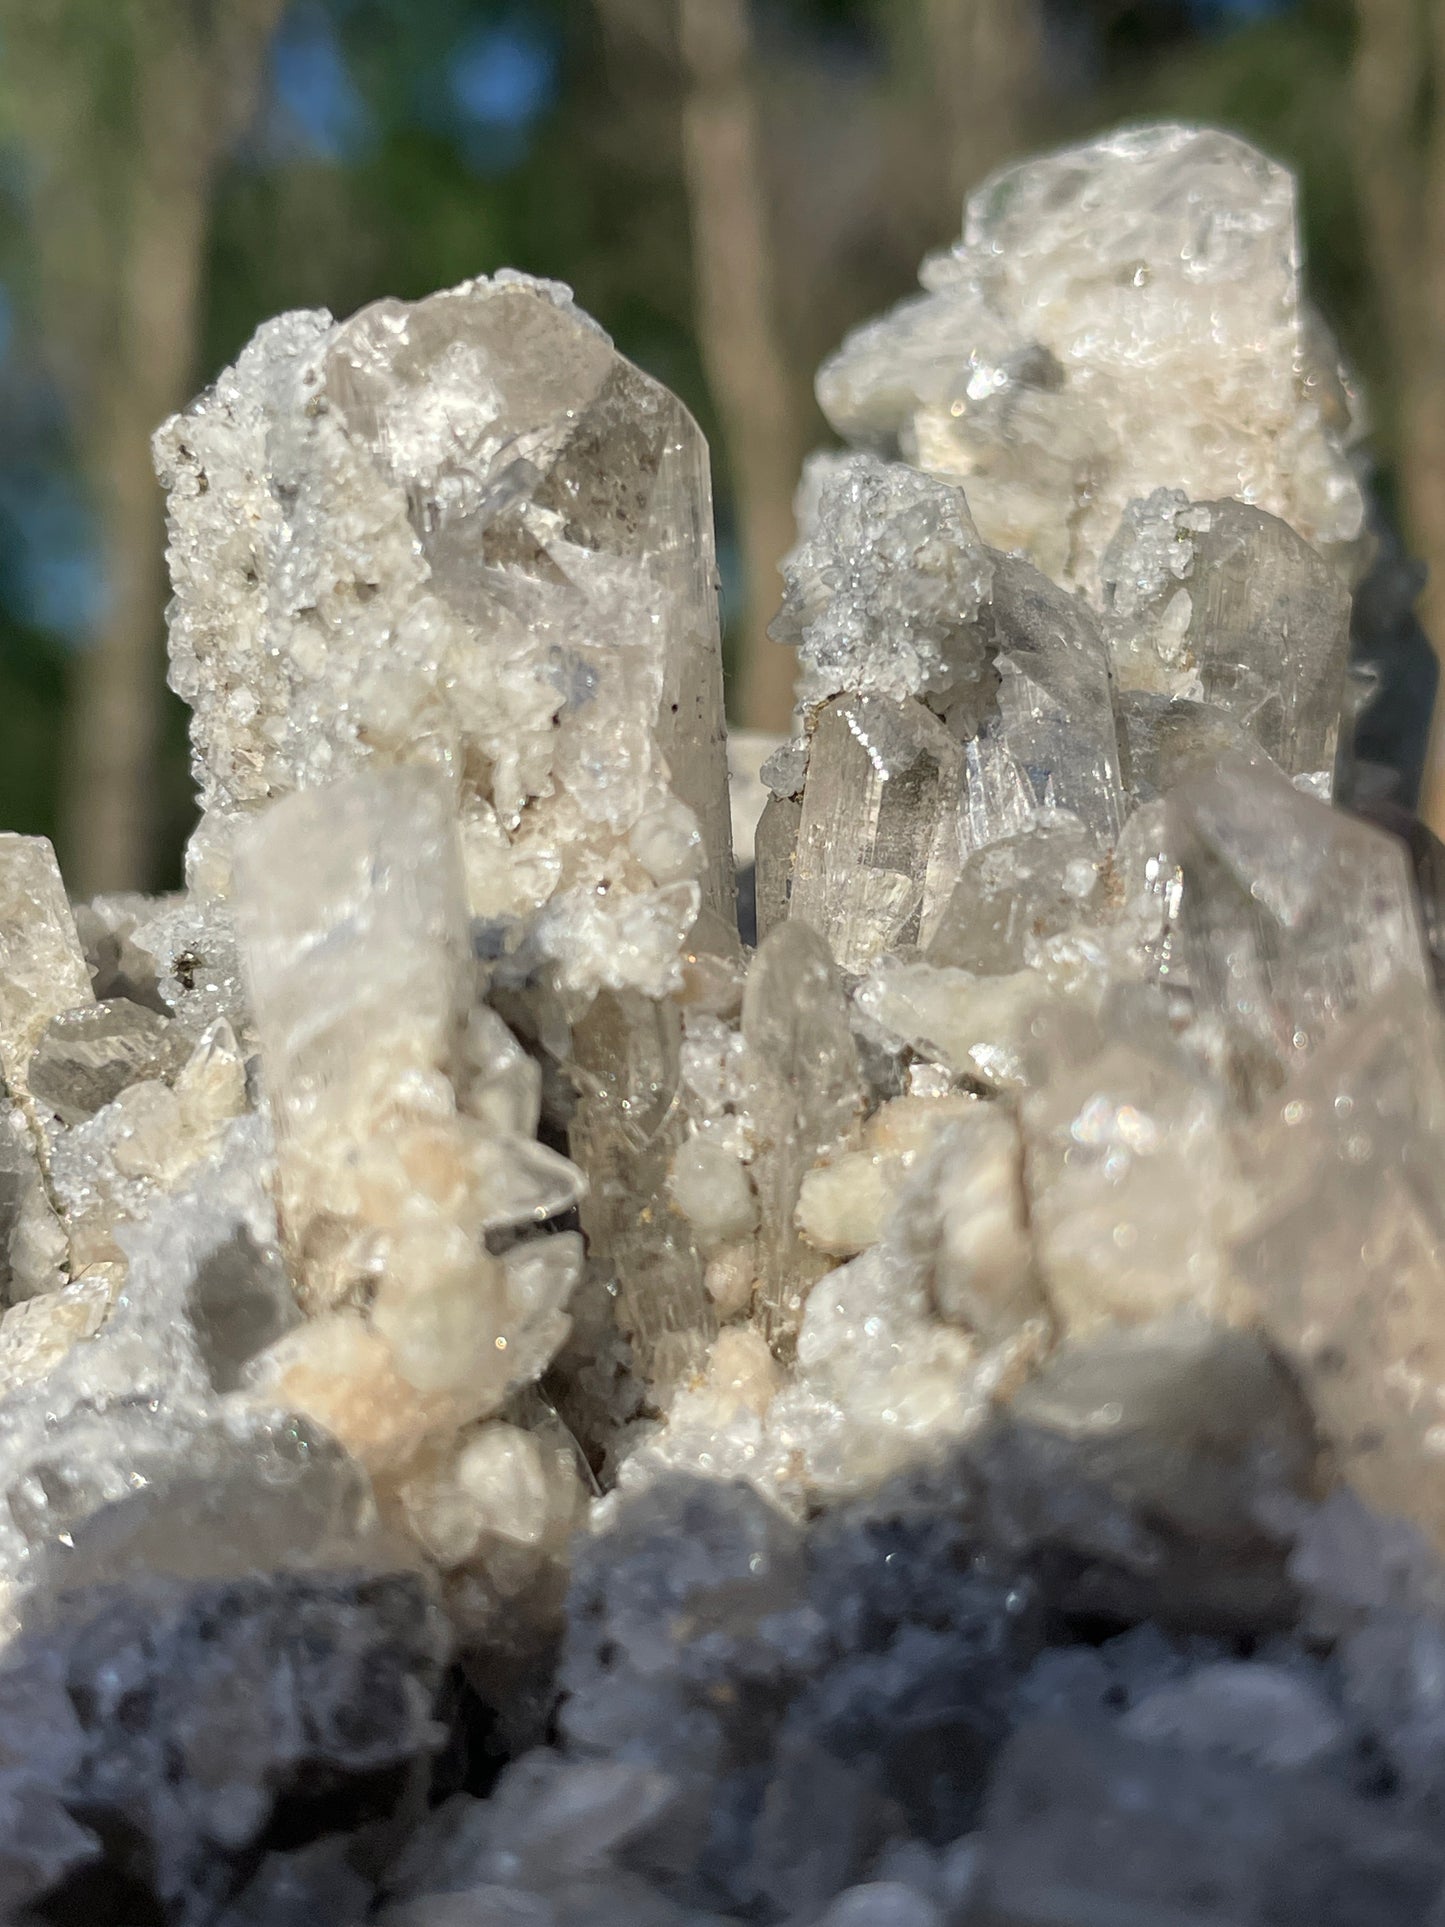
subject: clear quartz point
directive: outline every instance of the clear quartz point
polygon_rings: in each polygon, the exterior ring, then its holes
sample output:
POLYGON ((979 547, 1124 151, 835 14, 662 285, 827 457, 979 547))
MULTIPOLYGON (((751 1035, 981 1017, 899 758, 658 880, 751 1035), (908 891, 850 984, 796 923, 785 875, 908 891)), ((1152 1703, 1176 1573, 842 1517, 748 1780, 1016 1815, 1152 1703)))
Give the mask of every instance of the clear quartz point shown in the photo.
POLYGON ((1126 690, 1119 693, 1117 704, 1120 745, 1132 794, 1138 803, 1152 802, 1195 775, 1207 774, 1225 757, 1249 763, 1268 764, 1269 759, 1247 732, 1227 711, 1199 701, 1142 690, 1126 690))
POLYGON ((584 1186, 575 1166, 487 1112, 466 1114, 468 1012, 475 992, 455 810, 445 782, 434 770, 382 768, 284 798, 250 824, 238 850, 234 902, 276 1134, 280 1209, 308 1322, 275 1343, 262 1378, 280 1397, 326 1424, 364 1463, 393 1470, 411 1460, 426 1443, 496 1409, 513 1385, 536 1376, 567 1332, 562 1306, 577 1275, 575 1250, 548 1290, 490 1253, 488 1235, 538 1224, 574 1206, 584 1186))
POLYGON ((997 558, 990 601, 982 619, 999 675, 996 717, 985 718, 969 757, 968 844, 976 848, 1018 828, 1040 808, 1072 811, 1101 842, 1112 843, 1124 816, 1124 796, 1107 652, 1095 618, 1083 603, 1059 590, 1031 565, 1015 556, 997 558))
POLYGON ((573 1031, 578 1104, 568 1132, 571 1151, 590 1179, 581 1214, 594 1267, 615 1294, 618 1322, 630 1341, 641 1373, 663 1398, 702 1364, 717 1327, 716 1311, 704 1283, 704 1261, 685 1218, 670 1207, 665 1186, 670 1164, 684 1136, 686 1120, 680 1101, 681 1017, 675 1004, 604 992, 573 1031))
POLYGON ((846 1134, 858 1115, 862 1097, 858 1056, 833 958, 822 937, 803 922, 791 920, 775 929, 757 952, 744 991, 741 1030, 747 1048, 752 1087, 751 1104, 759 1150, 754 1166, 759 1204, 757 1318, 770 1343, 783 1355, 791 1351, 807 1292, 828 1264, 803 1241, 794 1219, 803 1178, 824 1151, 846 1134))
POLYGON ((10 1093, 34 1119, 39 1113, 28 1087, 31 1058, 51 1019, 95 1003, 91 980, 52 847, 46 839, 0 833, 0 1066, 10 1093))
POLYGON ((858 695, 839 697, 823 707, 816 722, 798 828, 789 911, 827 938, 842 969, 860 973, 878 955, 901 944, 927 942, 959 873, 959 801, 963 785, 963 747, 928 709, 917 701, 858 695))
POLYGON ((1187 502, 1178 494, 1160 490, 1146 503, 1133 503, 1103 562, 1106 625, 1120 687, 1197 698, 1226 715, 1289 776, 1316 776, 1326 793, 1333 774, 1349 642, 1350 596, 1337 571, 1286 523, 1243 501, 1187 502))

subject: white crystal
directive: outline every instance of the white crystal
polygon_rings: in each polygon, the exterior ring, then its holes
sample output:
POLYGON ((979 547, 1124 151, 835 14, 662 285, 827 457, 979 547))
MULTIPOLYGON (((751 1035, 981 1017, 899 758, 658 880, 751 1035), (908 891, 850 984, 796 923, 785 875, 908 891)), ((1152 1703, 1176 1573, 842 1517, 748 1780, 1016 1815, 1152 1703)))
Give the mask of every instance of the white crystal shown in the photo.
POLYGON ((818 394, 828 418, 849 440, 889 450, 964 485, 977 527, 994 548, 1023 551, 1057 581, 1098 594, 1100 561, 1129 502, 1162 487, 1198 500, 1234 496, 1276 515, 1325 550, 1354 543, 1362 527, 1361 489, 1313 393, 1299 293, 1300 256, 1293 176, 1238 138, 1199 127, 1164 125, 1133 128, 1004 169, 970 195, 961 244, 924 265, 925 293, 857 332, 819 373, 818 394))

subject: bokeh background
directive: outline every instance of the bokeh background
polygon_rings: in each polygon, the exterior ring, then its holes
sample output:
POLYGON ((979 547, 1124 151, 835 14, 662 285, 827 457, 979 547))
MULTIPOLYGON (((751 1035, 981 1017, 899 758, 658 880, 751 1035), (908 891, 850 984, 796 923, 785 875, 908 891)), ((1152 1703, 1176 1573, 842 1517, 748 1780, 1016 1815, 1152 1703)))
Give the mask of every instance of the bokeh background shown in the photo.
MULTIPOLYGON (((811 394, 811 370, 848 327, 909 289, 922 253, 957 236, 966 188, 1006 158, 1132 118, 1195 116, 1240 130, 1299 171, 1311 290, 1364 378, 1372 404, 1381 501, 1445 584, 1445 0, 0 0, 0 826, 54 836, 75 891, 171 885, 191 815, 183 711, 163 687, 163 522, 148 433, 234 356, 259 320, 285 307, 321 305, 343 314, 383 293, 411 297, 506 264, 568 281, 625 352, 677 390, 702 421, 714 451, 732 715, 757 727, 786 725, 788 664, 766 639, 800 458, 827 435, 811 394)), ((1445 597, 1420 605, 1434 636, 1445 641, 1445 597)))

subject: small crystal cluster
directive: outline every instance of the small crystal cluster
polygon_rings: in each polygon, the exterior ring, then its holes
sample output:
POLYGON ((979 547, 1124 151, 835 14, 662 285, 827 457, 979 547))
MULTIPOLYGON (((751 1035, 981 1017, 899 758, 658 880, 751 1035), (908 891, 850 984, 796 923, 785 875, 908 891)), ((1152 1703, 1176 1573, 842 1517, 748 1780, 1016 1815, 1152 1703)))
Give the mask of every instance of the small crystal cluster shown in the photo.
POLYGON ((69 905, 47 844, 0 836, 0 1916, 91 1927, 481 1927, 1099 1927, 1411 1927, 1445 1918, 1445 1214, 1445 1028, 1406 846, 1332 804, 1362 521, 1349 389, 1301 298, 1291 178, 1232 137, 1173 126, 1136 130, 1008 170, 972 197, 960 248, 925 268, 926 293, 853 337, 819 376, 822 405, 850 446, 808 463, 776 633, 799 653, 797 728, 768 760, 755 842, 756 948, 737 940, 707 460, 696 425, 555 287, 510 274, 353 317, 283 316, 156 443, 171 512, 172 680, 190 703, 201 810, 183 895, 69 905))

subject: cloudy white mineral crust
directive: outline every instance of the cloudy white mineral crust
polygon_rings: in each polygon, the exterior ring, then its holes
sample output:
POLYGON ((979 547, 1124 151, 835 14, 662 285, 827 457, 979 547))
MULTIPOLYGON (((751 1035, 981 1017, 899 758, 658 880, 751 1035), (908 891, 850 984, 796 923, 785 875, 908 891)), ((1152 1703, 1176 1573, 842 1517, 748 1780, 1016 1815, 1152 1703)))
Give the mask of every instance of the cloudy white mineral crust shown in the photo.
POLYGON ((1135 128, 1002 170, 969 196, 961 242, 923 265, 924 293, 856 332, 820 372, 817 391, 825 413, 845 438, 893 454, 963 485, 978 530, 996 548, 1022 551, 1056 581, 1098 597, 1101 560, 1129 503, 1164 487, 1199 501, 1234 498, 1275 515, 1328 553, 1346 550, 1362 532, 1362 494, 1326 408, 1313 331, 1302 309, 1295 183, 1290 173, 1238 138, 1213 130, 1162 124, 1135 128))

